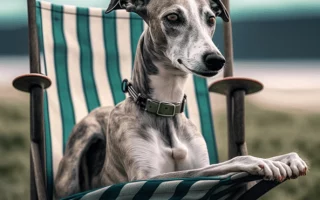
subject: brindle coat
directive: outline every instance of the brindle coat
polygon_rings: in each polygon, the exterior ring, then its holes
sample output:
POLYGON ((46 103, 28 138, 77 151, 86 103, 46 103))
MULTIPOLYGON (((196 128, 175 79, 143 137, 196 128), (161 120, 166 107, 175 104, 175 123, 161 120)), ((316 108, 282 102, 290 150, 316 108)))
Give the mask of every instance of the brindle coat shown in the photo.
MULTIPOLYGON (((122 182, 145 179, 174 178, 183 177, 212 176, 235 172, 246 172, 263 175, 267 179, 276 179, 281 181, 288 177, 297 177, 306 173, 307 165, 296 153, 265 159, 248 156, 237 157, 231 160, 210 166, 206 144, 202 136, 193 123, 182 114, 171 117, 161 117, 141 110, 130 97, 115 107, 104 107, 96 109, 75 126, 69 139, 64 156, 60 163, 55 182, 56 193, 57 197, 63 197, 86 190, 122 182)), ((134 88, 144 96, 160 101, 173 102, 179 102, 183 99, 185 82, 191 73, 206 77, 214 76, 223 66, 224 58, 211 40, 215 29, 214 18, 219 15, 226 21, 230 20, 228 14, 220 0, 112 0, 109 7, 108 12, 116 9, 123 8, 138 13, 150 27, 142 34, 138 47, 132 81, 134 88), (204 59, 206 55, 210 55, 215 59, 204 59), (173 17, 173 21, 169 20, 173 17)))

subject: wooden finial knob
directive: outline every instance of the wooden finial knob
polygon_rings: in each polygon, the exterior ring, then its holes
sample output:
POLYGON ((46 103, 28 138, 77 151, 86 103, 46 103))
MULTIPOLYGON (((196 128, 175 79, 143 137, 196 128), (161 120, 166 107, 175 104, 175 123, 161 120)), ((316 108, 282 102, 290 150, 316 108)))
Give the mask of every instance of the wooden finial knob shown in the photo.
POLYGON ((13 86, 18 90, 25 92, 29 92, 29 91, 31 87, 36 85, 40 86, 44 89, 47 89, 51 84, 51 80, 46 76, 41 74, 35 73, 29 73, 31 74, 27 74, 19 76, 13 80, 13 86))
POLYGON ((244 90, 247 95, 255 93, 261 91, 263 88, 263 84, 260 82, 256 80, 247 78, 237 77, 228 77, 221 80, 219 80, 213 83, 209 86, 209 91, 217 93, 226 95, 231 93, 236 90, 244 90))

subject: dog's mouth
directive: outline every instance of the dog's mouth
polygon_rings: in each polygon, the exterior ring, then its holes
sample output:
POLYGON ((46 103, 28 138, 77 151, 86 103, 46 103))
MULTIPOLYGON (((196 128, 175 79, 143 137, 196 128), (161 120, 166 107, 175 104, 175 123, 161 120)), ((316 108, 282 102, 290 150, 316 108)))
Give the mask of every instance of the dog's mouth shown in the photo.
POLYGON ((220 72, 219 71, 203 70, 193 70, 188 67, 187 68, 187 64, 186 66, 181 59, 178 59, 178 63, 181 65, 182 65, 190 72, 197 75, 205 77, 211 77, 216 75, 220 72))

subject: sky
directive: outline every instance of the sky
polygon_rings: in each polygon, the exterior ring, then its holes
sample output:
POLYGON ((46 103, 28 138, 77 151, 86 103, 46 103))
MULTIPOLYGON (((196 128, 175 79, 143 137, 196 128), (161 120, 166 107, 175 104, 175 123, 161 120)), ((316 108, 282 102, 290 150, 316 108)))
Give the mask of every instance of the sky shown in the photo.
MULTIPOLYGON (((307 14, 311 15, 315 13, 319 13, 320 7, 320 0, 240 0, 230 0, 231 10, 231 16, 235 19, 247 18, 253 15, 258 17, 265 16, 271 17, 275 15, 288 15, 292 16, 292 14, 296 15, 307 14)), ((25 25, 27 20, 27 0, 0 0, 0 26, 4 25, 14 27, 18 26, 25 25)), ((104 8, 108 6, 109 0, 46 0, 56 4, 64 4, 75 5, 85 7, 102 7, 104 8)))

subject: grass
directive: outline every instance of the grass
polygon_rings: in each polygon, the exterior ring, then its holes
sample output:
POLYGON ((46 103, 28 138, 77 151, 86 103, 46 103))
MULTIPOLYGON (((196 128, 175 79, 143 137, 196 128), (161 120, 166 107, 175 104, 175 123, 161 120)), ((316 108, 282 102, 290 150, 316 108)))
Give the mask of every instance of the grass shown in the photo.
POLYGON ((0 153, 1 157, 0 162, 0 199, 8 200, 19 199, 28 199, 29 197, 29 149, 29 125, 28 106, 26 102, 19 102, 13 103, 9 101, 1 101, 0 108, 0 153))
MULTIPOLYGON (((288 181, 270 192, 261 199, 265 200, 273 199, 292 200, 318 199, 320 195, 319 184, 320 186, 320 157, 317 152, 320 148, 320 138, 318 134, 320 127, 320 114, 313 114, 289 113, 281 111, 268 110, 248 103, 246 111, 246 140, 248 144, 248 150, 251 155, 262 157, 269 157, 293 151, 297 152, 304 158, 308 160, 311 166, 311 170, 308 176, 293 180, 288 181)), ((25 199, 29 199, 29 117, 28 106, 26 100, 16 101, 2 101, 0 108, 0 154, 2 158, 0 162, 0 199, 10 200, 25 199)), ((217 112, 215 118, 215 122, 220 160, 222 161, 227 159, 227 146, 226 117, 224 112, 217 112)))

